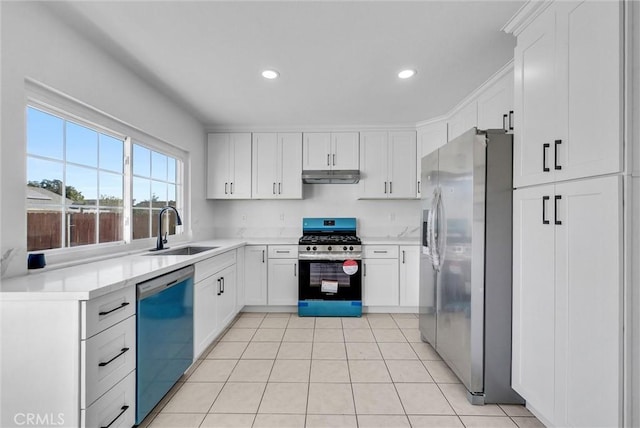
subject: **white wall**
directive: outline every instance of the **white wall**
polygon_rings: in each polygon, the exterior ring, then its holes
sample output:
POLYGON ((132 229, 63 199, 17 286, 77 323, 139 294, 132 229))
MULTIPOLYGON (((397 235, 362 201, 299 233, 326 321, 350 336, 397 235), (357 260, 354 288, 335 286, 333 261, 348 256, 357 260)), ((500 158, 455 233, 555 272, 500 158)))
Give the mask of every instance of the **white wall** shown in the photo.
POLYGON ((194 237, 209 237, 213 231, 208 219, 212 207, 205 200, 205 131, 200 123, 113 58, 97 48, 52 15, 45 6, 35 2, 1 2, 1 49, 2 55, 1 98, 1 178, 0 182, 1 208, 0 226, 1 254, 7 257, 2 264, 3 277, 26 273, 25 147, 25 78, 31 78, 142 130, 158 139, 171 143, 189 153, 191 177, 191 210, 187 214, 194 237))
POLYGON ((303 200, 217 200, 208 202, 213 206, 213 214, 209 220, 215 227, 216 237, 229 237, 249 238, 269 237, 300 238, 303 217, 356 217, 358 221, 358 235, 365 238, 388 237, 419 237, 420 200, 357 200, 358 184, 303 184, 303 200))

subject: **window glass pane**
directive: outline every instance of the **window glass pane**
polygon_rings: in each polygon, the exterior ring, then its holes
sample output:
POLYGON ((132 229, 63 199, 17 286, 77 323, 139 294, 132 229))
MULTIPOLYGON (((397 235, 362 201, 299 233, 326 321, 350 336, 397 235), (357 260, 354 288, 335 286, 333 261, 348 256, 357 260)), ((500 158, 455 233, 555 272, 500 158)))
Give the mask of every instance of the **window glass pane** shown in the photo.
POLYGON ((176 159, 169 157, 168 160, 168 177, 167 181, 171 183, 176 183, 176 159))
POLYGON ((99 211, 99 243, 123 241, 123 210, 120 208, 101 208, 99 211))
POLYGON ((62 210, 61 206, 56 207, 51 206, 47 207, 35 208, 29 207, 27 210, 27 251, 36 251, 57 248, 61 248, 61 232, 62 210))
POLYGON ((27 159, 27 181, 30 186, 41 187, 52 191, 60 195, 62 194, 63 164, 59 162, 43 160, 35 158, 29 157, 27 159))
POLYGON ((132 225, 133 239, 148 238, 150 235, 150 209, 138 209, 134 208, 132 218, 132 225))
POLYGON ((150 207, 151 193, 150 180, 136 177, 134 177, 133 180, 132 203, 132 207, 150 207))
POLYGON ((150 177, 150 150, 138 145, 134 144, 133 147, 133 174, 136 175, 146 177, 150 177))
POLYGON ((152 208, 161 208, 167 205, 167 184, 159 182, 154 181, 153 180, 151 184, 152 188, 152 208))
POLYGON ((95 169, 81 167, 77 166, 67 165, 66 174, 66 199, 73 201, 73 205, 95 205, 98 197, 97 184, 97 170, 95 169))
POLYGON ((167 179, 167 156, 156 152, 151 152, 152 166, 152 178, 159 180, 166 181, 167 179))
POLYGON ((171 206, 176 207, 176 186, 174 185, 168 185, 168 205, 171 206))
POLYGON ((99 176, 99 203, 101 207, 123 207, 123 176, 118 174, 109 173, 100 171, 99 176))
POLYGON ((94 167, 97 167, 98 147, 98 132, 71 122, 66 122, 66 161, 94 167))
POLYGON ((86 211, 82 208, 76 209, 74 207, 67 208, 65 228, 66 227, 67 246, 71 247, 96 243, 96 235, 97 213, 94 209, 86 211))
POLYGON ((63 127, 64 121, 60 118, 29 107, 27 113, 27 152, 31 154, 58 159, 63 159, 63 127))
POLYGON ((124 146, 124 142, 118 139, 103 134, 99 134, 99 167, 102 169, 106 169, 112 171, 121 173, 123 172, 124 146))

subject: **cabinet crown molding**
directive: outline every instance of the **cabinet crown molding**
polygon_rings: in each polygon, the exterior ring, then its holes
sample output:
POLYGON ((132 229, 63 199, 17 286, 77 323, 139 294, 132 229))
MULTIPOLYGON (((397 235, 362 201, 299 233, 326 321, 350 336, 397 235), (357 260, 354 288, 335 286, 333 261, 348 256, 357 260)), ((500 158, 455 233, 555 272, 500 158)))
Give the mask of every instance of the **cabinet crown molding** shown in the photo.
POLYGON ((501 31, 518 36, 522 30, 528 26, 535 18, 553 3, 553 0, 532 0, 525 3, 509 20, 502 28, 501 31))

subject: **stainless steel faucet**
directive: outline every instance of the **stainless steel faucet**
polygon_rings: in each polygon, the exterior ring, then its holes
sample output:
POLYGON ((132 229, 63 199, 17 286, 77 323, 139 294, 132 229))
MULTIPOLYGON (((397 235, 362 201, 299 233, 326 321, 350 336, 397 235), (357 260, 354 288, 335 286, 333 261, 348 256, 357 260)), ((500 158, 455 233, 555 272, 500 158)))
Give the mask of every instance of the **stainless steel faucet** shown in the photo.
POLYGON ((173 210, 176 215, 176 221, 177 225, 183 225, 177 209, 171 206, 164 206, 160 211, 158 217, 158 227, 157 242, 155 250, 157 251, 165 248, 164 245, 168 242, 166 236, 166 232, 164 239, 162 236, 162 217, 165 211, 169 210, 173 210))

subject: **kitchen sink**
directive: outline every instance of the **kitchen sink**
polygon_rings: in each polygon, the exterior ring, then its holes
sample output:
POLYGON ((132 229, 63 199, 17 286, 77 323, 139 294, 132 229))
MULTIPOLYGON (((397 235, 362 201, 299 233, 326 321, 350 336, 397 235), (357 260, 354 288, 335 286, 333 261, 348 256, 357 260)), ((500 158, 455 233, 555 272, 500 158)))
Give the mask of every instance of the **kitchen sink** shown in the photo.
POLYGON ((218 248, 220 248, 216 246, 187 246, 185 247, 158 251, 150 250, 151 252, 144 255, 152 256, 169 255, 192 255, 211 250, 218 248))

